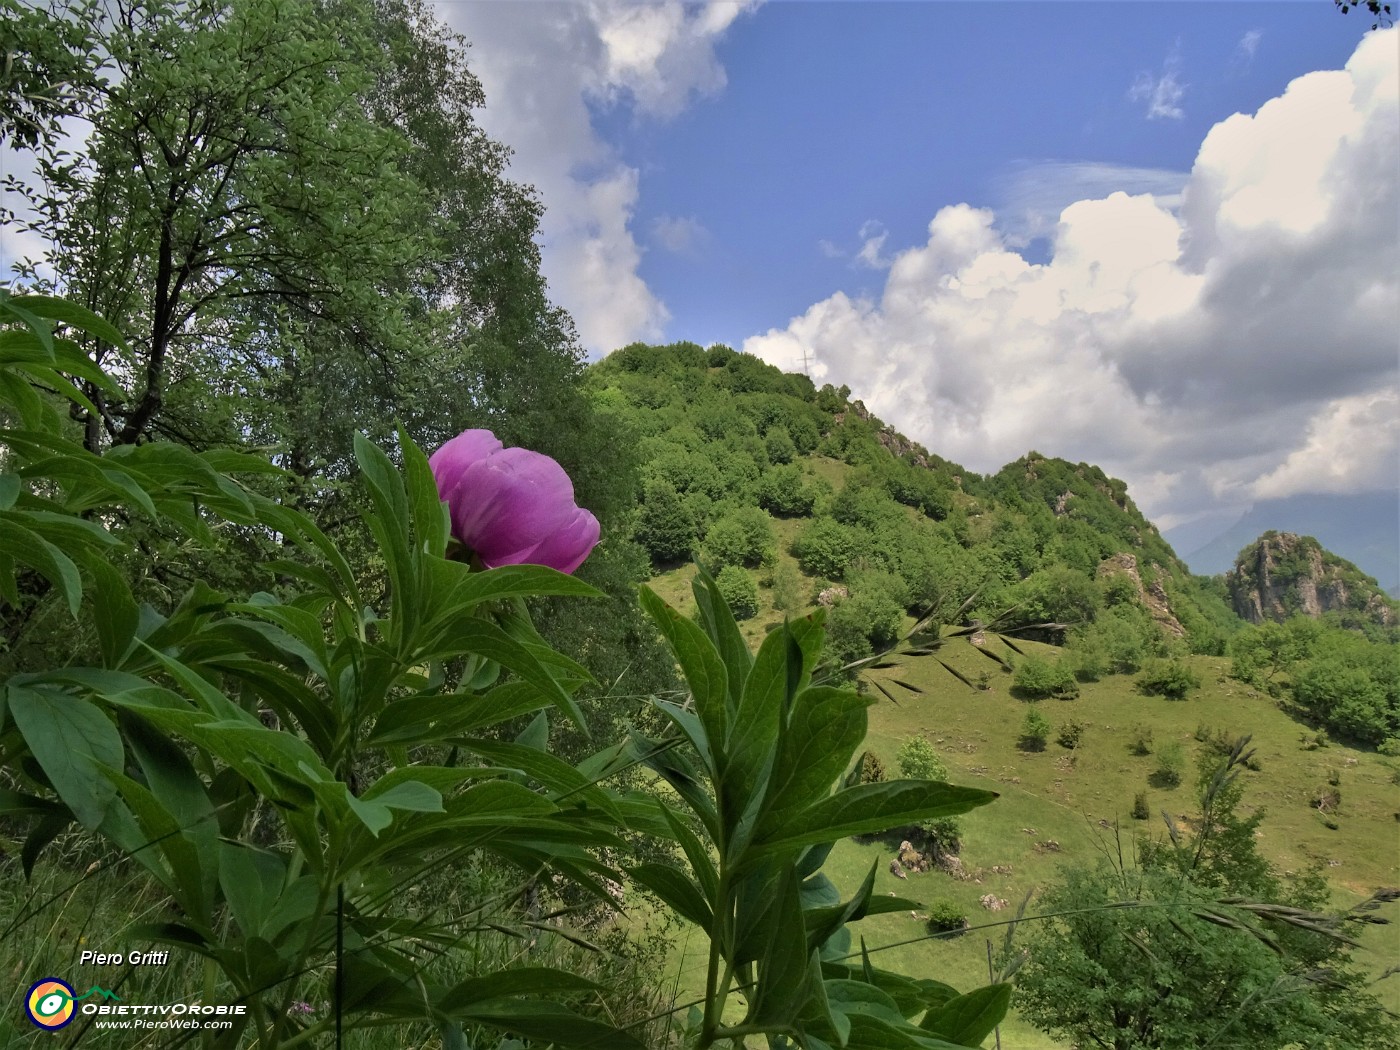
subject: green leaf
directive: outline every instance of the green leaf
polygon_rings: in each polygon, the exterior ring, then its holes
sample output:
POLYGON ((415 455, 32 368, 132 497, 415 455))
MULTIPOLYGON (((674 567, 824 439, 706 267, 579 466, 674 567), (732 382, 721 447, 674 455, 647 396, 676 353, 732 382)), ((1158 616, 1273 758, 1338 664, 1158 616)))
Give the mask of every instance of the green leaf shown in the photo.
POLYGON ((810 995, 809 983, 813 970, 812 953, 808 950, 797 879, 789 869, 784 874, 778 890, 776 907, 769 914, 771 918, 766 947, 757 960, 758 983, 750 1001, 749 1020, 759 1024, 788 1025, 798 1016, 810 995))
POLYGON ((702 564, 696 562, 697 573, 692 583, 692 590, 697 602, 702 625, 719 652, 727 670, 730 710, 737 709, 743 687, 754 660, 740 631, 732 611, 719 590, 715 581, 702 564))
MULTIPOLYGON (((18 316, 42 317, 78 328, 90 335, 119 348, 128 348, 125 339, 113 325, 95 313, 68 299, 42 295, 24 295, 11 298, 6 307, 18 316)), ((25 321, 33 327, 32 318, 25 321)))
POLYGON ((708 932, 712 927, 714 917, 708 902, 696 883, 674 867, 660 864, 644 864, 624 869, 638 882, 655 893, 668 906, 679 915, 708 932))
POLYGON ((411 512, 411 518, 421 551, 438 558, 445 552, 450 525, 448 509, 441 498, 427 457, 401 426, 398 430, 398 442, 404 461, 404 476, 411 512))
MULTIPOLYGON (((877 859, 872 865, 863 883, 851 900, 843 905, 838 902, 832 905, 830 895, 804 892, 805 920, 809 949, 820 949, 824 943, 847 923, 860 920, 868 913, 868 906, 871 900, 876 872, 879 863, 877 859)), ((830 893, 835 895, 835 888, 827 880, 826 885, 830 887, 830 893)), ((810 879, 804 885, 804 891, 807 884, 814 880, 810 879)), ((815 879, 825 878, 819 875, 815 879)))
POLYGON ((70 815, 66 811, 46 814, 40 818, 24 841, 21 851, 21 866, 26 881, 31 878, 34 866, 44 847, 48 845, 73 823, 70 815))
POLYGON ((473 730, 534 712, 550 705, 551 701, 536 687, 526 682, 514 681, 501 685, 482 695, 456 693, 437 695, 413 695, 394 700, 386 706, 377 719, 367 742, 374 745, 436 743, 451 740, 473 730))
MULTIPOLYGON (((184 750, 166 734, 155 731, 141 719, 127 716, 122 719, 129 746, 145 777, 146 783, 155 798, 174 818, 201 857, 212 856, 217 846, 219 829, 217 815, 202 781, 196 772, 184 750)), ((203 900, 212 900, 214 873, 212 868, 204 871, 203 900)))
POLYGON ((90 596, 104 667, 118 669, 132 647, 139 620, 139 612, 129 586, 123 575, 107 561, 95 557, 87 566, 93 577, 93 586, 90 596))
POLYGON ((110 719, 93 704, 64 691, 46 685, 22 686, 11 681, 6 687, 7 701, 11 717, 56 792, 82 825, 92 831, 102 823, 118 792, 103 770, 123 768, 124 751, 120 735, 110 719))
POLYGON ((544 750, 524 744, 480 739, 463 739, 460 744, 484 758, 509 768, 519 770, 554 793, 557 801, 590 806, 618 822, 621 818, 608 794, 572 766, 544 750))
POLYGON ((764 841, 808 807, 828 797, 834 784, 846 770, 855 749, 866 736, 866 702, 851 690, 820 686, 806 689, 795 698, 788 726, 781 736, 777 761, 770 778, 764 813, 759 823, 757 840, 764 841))
POLYGON ((580 1015, 557 1004, 528 999, 495 999, 465 1007, 455 1012, 462 1020, 475 1021, 516 1033, 528 1039, 555 1045, 562 1048, 586 1048, 590 1050, 647 1050, 644 1044, 628 1032, 580 1015))
POLYGON ((117 771, 108 770, 107 774, 116 786, 137 821, 143 841, 136 851, 143 852, 153 850, 168 864, 168 875, 148 865, 148 870, 154 870, 190 921, 207 926, 210 922, 210 899, 206 889, 213 884, 213 872, 206 874, 202 864, 203 858, 192 840, 185 836, 178 821, 153 793, 143 785, 117 771))
POLYGON ((82 594, 82 583, 77 567, 65 553, 24 524, 25 515, 21 512, 3 511, 0 515, 0 548, 35 570, 52 584, 64 598, 71 614, 77 617, 82 594))
POLYGON ((630 737, 638 761, 661 776, 684 800, 699 819, 712 841, 718 839, 721 833, 718 816, 713 802, 699 779, 699 774, 684 751, 670 742, 658 742, 634 732, 630 737))
MULTIPOLYGON (((585 728, 583 716, 577 705, 545 661, 551 655, 541 648, 521 643, 493 623, 464 611, 452 626, 452 631, 441 631, 442 651, 420 651, 413 654, 414 660, 425 661, 448 655, 455 656, 465 652, 483 656, 510 670, 542 693, 577 726, 585 728)), ((572 668, 572 661, 565 661, 572 668)))
POLYGON ((894 1019, 878 1014, 857 1011, 846 1014, 851 1025, 849 1045, 853 1050, 969 1050, 966 1046, 950 1043, 920 1030, 902 1019, 894 1019))
POLYGON ((708 902, 713 906, 718 896, 718 873, 709 851, 696 834, 675 814, 657 799, 656 804, 691 865, 692 873, 708 902))
POLYGON ((796 644, 786 624, 765 638, 746 678, 726 747, 729 762, 719 791, 727 814, 743 813, 759 788, 760 771, 774 758, 781 718, 791 699, 787 694, 789 648, 796 644))
POLYGON ((920 1024, 920 1028, 950 1042, 976 1048, 1004 1020, 1011 1001, 1011 984, 999 983, 976 989, 927 1012, 920 1024))
POLYGON ((642 605, 657 625, 680 665, 694 701, 696 711, 705 727, 713 751, 702 756, 707 766, 724 774, 725 757, 719 750, 727 738, 728 712, 728 672, 718 650, 701 629, 668 605, 649 588, 644 585, 640 591, 642 605))
POLYGON ((998 797, 998 793, 928 781, 889 781, 847 788, 795 815, 785 824, 771 829, 769 836, 755 842, 750 855, 764 855, 855 835, 880 832, 902 824, 960 814, 989 803, 998 797))
POLYGON ((266 929, 269 909, 278 903, 286 877, 286 862, 275 854, 240 843, 220 842, 218 852, 219 862, 218 877, 224 896, 245 940, 270 936, 266 929))
POLYGON ((0 297, 0 313, 8 314, 27 327, 51 356, 53 352, 53 339, 52 326, 39 314, 28 309, 23 302, 24 297, 12 297, 5 290, 0 290, 4 292, 0 297))
POLYGON ((400 474, 384 452, 356 430, 353 439, 355 458, 367 483, 374 511, 365 515, 365 520, 376 540, 389 574, 393 599, 392 633, 396 646, 414 636, 421 610, 418 601, 418 557, 411 541, 408 500, 400 474))
MULTIPOLYGON (((444 767, 412 765, 391 770, 362 792, 362 797, 368 800, 380 800, 406 785, 416 785, 414 792, 426 787, 432 794, 432 807, 421 811, 428 812, 442 812, 442 794, 468 780, 491 776, 499 776, 499 770, 490 768, 444 767)), ((410 809, 408 805, 389 803, 397 808, 410 809)), ((426 802, 430 799, 428 795, 419 793, 418 797, 426 802)), ((413 795, 394 795, 409 801, 413 795)))

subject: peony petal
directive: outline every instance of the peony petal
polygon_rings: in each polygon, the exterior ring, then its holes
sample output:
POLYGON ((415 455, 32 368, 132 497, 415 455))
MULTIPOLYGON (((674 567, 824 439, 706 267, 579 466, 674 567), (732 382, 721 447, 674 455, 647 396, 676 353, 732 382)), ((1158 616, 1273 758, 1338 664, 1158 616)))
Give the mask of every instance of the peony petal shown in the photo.
POLYGON ((578 508, 572 521, 545 539, 525 561, 534 564, 545 565, 571 575, 589 555, 598 542, 600 535, 600 526, 595 516, 585 509, 578 508))
POLYGON ((572 497, 572 486, 563 470, 553 460, 525 449, 506 449, 469 467, 452 499, 454 531, 460 540, 479 554, 486 565, 514 556, 518 562, 552 533, 568 524, 576 510, 572 497))
POLYGON ((465 431, 441 446, 429 459, 429 464, 435 478, 441 498, 448 500, 451 492, 457 489, 466 470, 475 463, 479 462, 502 450, 502 444, 490 430, 474 429, 465 431))

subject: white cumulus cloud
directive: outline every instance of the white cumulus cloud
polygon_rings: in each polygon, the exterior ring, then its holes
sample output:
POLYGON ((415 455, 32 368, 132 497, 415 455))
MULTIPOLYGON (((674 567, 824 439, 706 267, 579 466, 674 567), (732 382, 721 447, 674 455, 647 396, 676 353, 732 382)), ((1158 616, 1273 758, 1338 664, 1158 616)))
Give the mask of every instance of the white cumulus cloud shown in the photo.
POLYGON ((547 206, 542 223, 542 263, 553 300, 573 314, 582 343, 593 353, 606 352, 633 340, 660 340, 670 312, 637 273, 642 251, 632 224, 638 198, 640 172, 622 161, 594 130, 590 106, 626 106, 636 118, 664 120, 674 116, 695 100, 723 89, 726 79, 714 48, 734 20, 757 4, 716 0, 698 5, 672 0, 643 4, 617 0, 522 3, 506 0, 439 4, 439 16, 473 44, 468 61, 487 93, 487 105, 478 118, 490 135, 512 146, 511 177, 534 186, 547 206))
POLYGON ((1387 29, 1365 37, 1344 70, 1306 74, 1252 115, 1236 114, 1211 129, 1180 192, 1140 192, 1145 184, 1171 191, 1172 179, 1127 179, 1128 192, 1102 193, 1070 203, 1059 212, 1047 262, 1028 263, 992 212, 961 204, 943 208, 930 221, 926 242, 896 254, 878 299, 832 295, 778 329, 748 339, 743 348, 788 369, 808 358, 814 380, 848 384, 876 413, 939 453, 985 473, 1031 449, 1097 464, 1128 481, 1149 514, 1171 507, 1178 521, 1222 504, 1308 492, 1355 492, 1396 485, 1400 272, 1400 196, 1392 173, 1400 160, 1400 76, 1394 57, 1400 33, 1387 29))

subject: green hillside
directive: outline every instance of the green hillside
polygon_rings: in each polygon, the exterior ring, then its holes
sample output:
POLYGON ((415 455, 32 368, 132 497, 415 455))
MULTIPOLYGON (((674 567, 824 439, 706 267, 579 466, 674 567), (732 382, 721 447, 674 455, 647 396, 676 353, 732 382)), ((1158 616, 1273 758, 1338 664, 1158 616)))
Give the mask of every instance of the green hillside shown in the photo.
MULTIPOLYGON (((1277 646, 1230 610, 1225 579, 1193 577, 1118 482, 1094 467, 1030 453, 991 476, 980 477, 908 441, 865 410, 849 391, 815 386, 727 348, 629 346, 588 369, 591 396, 635 439, 642 470, 635 538, 653 555, 653 587, 666 601, 693 613, 691 550, 718 574, 751 648, 785 618, 828 604, 831 643, 849 661, 895 644, 917 615, 930 614, 948 630, 988 624, 977 646, 960 639, 940 650, 942 662, 905 660, 860 678, 873 697, 867 746, 894 777, 900 745, 914 736, 931 742, 955 783, 993 787, 1001 799, 961 819, 961 879, 937 870, 897 877, 887 869, 906 832, 838 845, 827 870, 845 888, 878 860, 877 892, 918 898, 927 908, 869 918, 859 928, 884 965, 913 976, 943 974, 966 986, 986 976, 988 937, 1000 951, 1004 920, 1025 897, 1053 883, 1062 869, 1168 836, 1162 813, 1188 828, 1196 808, 1196 765, 1247 734, 1257 754, 1243 780, 1242 814, 1255 820, 1258 852, 1281 873, 1321 872, 1338 907, 1348 907, 1396 879, 1397 768, 1365 733, 1317 731, 1328 716, 1293 693, 1331 672, 1315 665, 1329 640, 1357 653, 1347 674, 1368 666, 1376 716, 1398 731, 1394 631, 1348 631, 1338 616, 1291 625, 1293 644, 1277 646), (928 907, 954 905, 975 929, 952 939, 927 938, 928 907), (1025 750, 1022 720, 1034 706, 1051 724, 1045 751, 1025 750), (1174 784, 1158 772, 1174 762, 1180 777, 1174 784)), ((1393 928, 1371 927, 1358 962, 1376 976, 1395 960, 1393 928)), ((1060 1047, 1013 1010, 1000 1035, 1006 1048, 1060 1047)), ((682 986, 698 991, 694 944, 673 957, 682 986)), ((1393 980, 1379 986, 1390 1008, 1400 1010, 1400 986, 1393 980)))

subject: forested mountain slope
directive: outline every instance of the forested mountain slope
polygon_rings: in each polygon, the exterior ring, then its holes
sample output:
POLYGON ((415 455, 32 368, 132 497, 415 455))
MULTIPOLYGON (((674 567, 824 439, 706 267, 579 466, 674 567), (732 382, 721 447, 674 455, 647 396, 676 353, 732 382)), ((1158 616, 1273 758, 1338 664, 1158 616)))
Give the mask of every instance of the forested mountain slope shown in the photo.
POLYGON ((864 640, 875 647, 893 638, 901 613, 932 612, 944 621, 979 619, 1011 628, 1037 628, 1041 637, 1059 642, 1102 621, 1110 633, 1136 635, 1145 642, 1178 637, 1194 653, 1220 653, 1240 621, 1230 612, 1219 584, 1194 577, 1128 497, 1126 485, 1088 464, 1073 464, 1031 452, 994 475, 982 477, 911 442, 869 413, 847 388, 822 387, 725 347, 680 343, 662 347, 632 344, 589 368, 586 379, 598 409, 612 416, 638 450, 642 479, 635 535, 659 569, 684 560, 695 550, 738 590, 761 584, 764 608, 792 613, 835 586, 861 607, 864 640))

